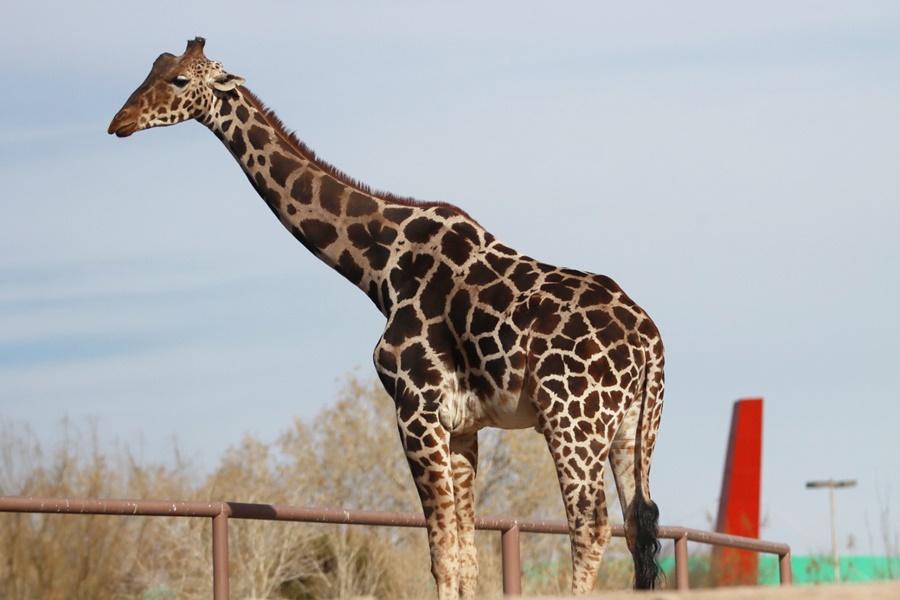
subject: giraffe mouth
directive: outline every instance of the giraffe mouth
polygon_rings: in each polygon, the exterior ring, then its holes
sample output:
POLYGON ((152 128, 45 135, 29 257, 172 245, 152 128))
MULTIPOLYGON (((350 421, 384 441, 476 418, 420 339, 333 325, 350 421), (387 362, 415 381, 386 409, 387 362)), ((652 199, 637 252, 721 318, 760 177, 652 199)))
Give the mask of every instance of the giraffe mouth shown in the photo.
POLYGON ((125 109, 114 117, 108 129, 108 134, 114 134, 118 137, 123 138, 132 135, 138 128, 137 119, 130 119, 125 109))
POLYGON ((133 134, 137 129, 137 124, 133 122, 119 125, 116 128, 115 123, 111 124, 108 133, 111 134, 115 134, 117 137, 122 138, 127 137, 133 134))

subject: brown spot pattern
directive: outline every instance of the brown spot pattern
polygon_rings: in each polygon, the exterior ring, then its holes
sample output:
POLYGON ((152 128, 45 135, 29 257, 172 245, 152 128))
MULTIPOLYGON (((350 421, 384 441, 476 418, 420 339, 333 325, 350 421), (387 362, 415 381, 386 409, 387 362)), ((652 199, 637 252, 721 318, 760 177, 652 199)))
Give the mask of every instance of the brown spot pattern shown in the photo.
POLYGON ((160 55, 147 78, 112 121, 109 131, 125 137, 138 129, 196 119, 209 127, 239 161, 250 181, 285 226, 302 244, 366 293, 388 319, 373 358, 380 378, 396 404, 399 432, 426 517, 439 596, 474 593, 475 565, 473 526, 477 429, 492 425, 521 427, 537 425, 547 442, 556 465, 571 533, 574 564, 573 591, 590 590, 610 534, 602 480, 607 458, 625 504, 626 535, 631 545, 636 535, 631 503, 637 497, 649 502, 649 470, 663 403, 663 345, 651 318, 608 277, 554 267, 533 260, 500 243, 461 210, 450 205, 417 201, 372 192, 322 161, 283 127, 279 119, 244 88, 216 92, 204 81, 226 81, 220 64, 204 58, 202 40, 193 40, 183 56, 160 55), (189 83, 181 93, 170 84, 176 74, 188 74, 189 83))

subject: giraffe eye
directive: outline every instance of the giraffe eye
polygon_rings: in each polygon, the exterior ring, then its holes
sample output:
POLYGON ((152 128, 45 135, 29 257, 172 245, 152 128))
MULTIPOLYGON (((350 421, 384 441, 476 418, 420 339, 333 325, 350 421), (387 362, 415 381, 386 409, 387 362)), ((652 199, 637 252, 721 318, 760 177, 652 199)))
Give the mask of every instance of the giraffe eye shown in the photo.
POLYGON ((181 75, 174 77, 171 83, 175 86, 179 88, 184 88, 189 82, 188 77, 181 75))

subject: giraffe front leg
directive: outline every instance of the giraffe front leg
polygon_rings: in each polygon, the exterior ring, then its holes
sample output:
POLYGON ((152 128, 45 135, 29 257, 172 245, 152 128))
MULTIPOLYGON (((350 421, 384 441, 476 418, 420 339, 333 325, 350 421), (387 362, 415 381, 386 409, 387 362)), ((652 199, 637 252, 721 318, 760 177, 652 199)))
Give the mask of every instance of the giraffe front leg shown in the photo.
POLYGON ((451 437, 450 446, 459 551, 459 596, 466 599, 474 598, 477 584, 478 568, 475 541, 475 484, 478 454, 477 433, 451 437))
POLYGON ((477 438, 475 433, 454 439, 441 419, 443 400, 440 371, 436 363, 424 356, 422 344, 414 344, 401 353, 389 341, 401 336, 392 332, 390 323, 375 352, 375 364, 384 387, 395 400, 398 428, 405 453, 423 508, 431 556, 431 569, 441 600, 474 596, 476 574, 474 536, 474 483, 477 458, 477 438))
POLYGON ((435 413, 416 413, 408 422, 402 418, 403 408, 398 411, 398 422, 401 438, 410 468, 421 502, 425 519, 431 558, 431 571, 436 583, 439 600, 451 600, 459 597, 460 590, 459 565, 460 553, 450 445, 450 436, 439 423, 435 413))

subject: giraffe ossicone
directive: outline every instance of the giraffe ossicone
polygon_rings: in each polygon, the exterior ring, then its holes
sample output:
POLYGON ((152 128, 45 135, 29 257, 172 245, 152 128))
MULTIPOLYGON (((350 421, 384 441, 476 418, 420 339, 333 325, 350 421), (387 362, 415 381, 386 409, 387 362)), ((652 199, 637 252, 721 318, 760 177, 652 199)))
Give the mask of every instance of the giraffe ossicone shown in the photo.
POLYGON ((611 536, 604 486, 606 464, 611 467, 625 520, 626 540, 635 562, 635 588, 652 589, 658 582, 658 510, 650 498, 649 470, 662 410, 664 351, 659 333, 651 318, 608 277, 543 264, 504 245, 459 208, 449 204, 421 202, 374 192, 322 161, 282 125, 281 121, 242 85, 245 81, 204 56, 204 40, 196 37, 181 56, 164 53, 109 125, 108 132, 123 138, 144 129, 197 119, 218 137, 239 163, 252 185, 288 231, 312 253, 366 293, 387 321, 374 352, 375 366, 382 383, 395 402, 400 438, 421 500, 427 526, 433 572, 440 599, 474 597, 477 572, 474 539, 474 486, 478 455, 477 432, 484 427, 519 428, 536 427, 545 438, 554 461, 568 519, 573 559, 573 592, 582 593, 592 590, 599 565, 611 536))

